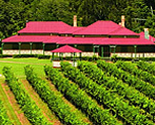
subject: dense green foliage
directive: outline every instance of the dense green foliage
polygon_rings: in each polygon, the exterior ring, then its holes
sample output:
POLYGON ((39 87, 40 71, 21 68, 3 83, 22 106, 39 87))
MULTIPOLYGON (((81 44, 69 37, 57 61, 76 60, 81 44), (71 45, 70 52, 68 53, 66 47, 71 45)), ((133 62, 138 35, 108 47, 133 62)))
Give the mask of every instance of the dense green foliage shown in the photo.
POLYGON ((11 55, 1 54, 0 53, 0 58, 11 57, 13 57, 11 55))
POLYGON ((28 21, 56 21, 60 20, 72 25, 73 14, 74 15, 78 15, 78 25, 81 26, 86 26, 98 20, 111 20, 119 24, 121 15, 125 15, 126 17, 126 27, 134 31, 138 32, 142 31, 144 27, 146 27, 150 28, 150 34, 154 36, 155 36, 155 26, 154 22, 155 20, 155 16, 151 13, 154 12, 155 5, 155 1, 153 0, 98 0, 0 0, 0 30, 0 38, 2 39, 11 35, 16 34, 17 31, 24 27, 25 27, 25 23, 28 21), (140 19, 147 19, 145 20, 138 20, 140 19), (151 12, 151 7, 153 8, 151 12))
POLYGON ((9 119, 7 115, 6 110, 3 105, 1 99, 0 102, 0 121, 1 125, 13 125, 9 119))
POLYGON ((118 93, 121 97, 126 99, 130 101, 128 102, 132 105, 138 106, 143 109, 147 112, 149 112, 153 117, 155 114, 155 102, 152 100, 148 98, 144 95, 142 94, 133 87, 129 86, 121 81, 122 80, 117 80, 117 79, 111 76, 106 76, 108 75, 107 72, 103 71, 94 64, 89 62, 85 62, 83 61, 78 63, 78 68, 79 68, 81 72, 83 72, 94 81, 100 85, 105 86, 108 90, 112 90, 114 93, 118 93))
POLYGON ((15 54, 14 53, 13 58, 27 58, 32 57, 40 59, 50 59, 51 56, 50 55, 46 55, 36 54, 15 54))
POLYGON ((115 62, 120 60, 123 61, 132 61, 133 62, 141 60, 142 61, 155 61, 155 57, 140 57, 136 58, 132 57, 117 57, 116 55, 111 57, 111 61, 115 62))
POLYGON ((104 71, 108 72, 110 76, 111 75, 112 75, 117 78, 122 80, 124 82, 128 84, 138 90, 142 93, 149 97, 150 98, 155 99, 155 90, 154 86, 151 85, 141 80, 133 75, 118 68, 117 67, 115 64, 104 62, 106 61, 98 61, 97 64, 97 66, 103 70, 104 71))
POLYGON ((122 69, 123 70, 128 72, 132 74, 146 82, 147 82, 155 86, 155 79, 154 75, 151 74, 146 71, 144 71, 140 69, 138 69, 136 65, 130 62, 118 61, 117 61, 116 65, 117 67, 122 69))
POLYGON ((98 107, 97 103, 90 98, 88 96, 84 91, 79 89, 78 86, 77 86, 69 81, 68 79, 63 76, 62 75, 59 71, 51 67, 47 66, 45 67, 45 71, 47 75, 51 80, 53 84, 57 87, 59 91, 64 94, 65 97, 70 101, 77 107, 82 110, 82 112, 86 113, 86 115, 88 115, 91 121, 96 125, 116 125, 120 123, 117 123, 115 118, 111 115, 110 116, 109 110, 103 110, 99 105, 98 107))
POLYGON ((153 64, 151 64, 147 62, 141 61, 139 61, 136 63, 138 68, 144 70, 142 71, 146 71, 153 75, 155 75, 155 65, 153 64))
POLYGON ((24 114, 33 125, 52 125, 52 124, 48 122, 44 115, 42 114, 40 110, 36 104, 30 97, 26 92, 20 85, 21 84, 11 71, 12 70, 8 67, 4 67, 3 69, 3 73, 6 79, 5 79, 8 85, 15 96, 16 99, 21 108, 24 113, 24 114))
POLYGON ((62 100, 62 98, 54 94, 54 92, 52 92, 50 88, 46 82, 40 78, 33 72, 33 68, 29 66, 27 66, 26 65, 25 70, 26 77, 29 82, 32 86, 42 99, 43 100, 47 103, 49 108, 58 116, 62 123, 66 124, 67 125, 87 125, 87 123, 81 121, 76 115, 76 114, 71 111, 69 106, 62 100))
POLYGON ((80 87, 80 88, 84 89, 87 93, 97 100, 97 102, 101 104, 106 106, 114 111, 116 115, 120 115, 118 116, 124 118, 125 122, 126 122, 129 124, 135 124, 139 125, 144 124, 153 124, 153 122, 149 121, 145 115, 141 114, 139 108, 132 105, 131 107, 128 103, 127 103, 121 99, 121 97, 111 91, 107 90, 105 87, 101 86, 94 82, 83 74, 80 70, 68 64, 67 66, 67 62, 62 62, 61 64, 63 73, 68 77, 78 84, 80 87))

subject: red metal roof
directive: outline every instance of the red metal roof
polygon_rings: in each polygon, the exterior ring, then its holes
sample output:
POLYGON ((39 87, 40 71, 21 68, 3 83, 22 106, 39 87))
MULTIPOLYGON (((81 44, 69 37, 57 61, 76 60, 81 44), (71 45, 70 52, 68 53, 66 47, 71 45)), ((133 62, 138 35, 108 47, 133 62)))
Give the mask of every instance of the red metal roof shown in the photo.
POLYGON ((152 41, 140 38, 111 38, 95 37, 83 37, 85 38, 79 37, 71 37, 67 39, 61 41, 60 39, 57 43, 58 44, 90 44, 105 45, 154 45, 154 43, 152 41))
POLYGON ((105 39, 101 39, 103 40, 99 42, 95 41, 97 42, 94 42, 94 44, 101 45, 105 45, 105 43, 108 43, 110 45, 153 45, 155 44, 151 41, 146 39, 138 38, 109 38, 105 39))
POLYGON ((43 42, 43 41, 52 37, 56 37, 54 36, 47 36, 39 35, 41 36, 35 35, 14 35, 16 36, 12 36, 8 38, 2 40, 2 42, 43 42))
POLYGON ((82 52, 82 51, 72 47, 68 45, 64 45, 66 46, 63 46, 54 50, 50 51, 52 52, 59 53, 77 53, 82 52))
POLYGON ((131 35, 136 36, 134 35, 138 36, 137 35, 139 36, 140 35, 124 27, 121 27, 115 30, 108 34, 111 35, 131 35))
POLYGON ((4 42, 39 42, 48 43, 65 44, 89 44, 106 45, 154 45, 154 42, 151 41, 143 38, 111 38, 95 37, 68 37, 52 36, 46 36, 40 35, 42 36, 34 35, 28 35, 30 36, 24 35, 19 35, 21 36, 14 35, 16 36, 12 36, 1 41, 4 42))
POLYGON ((135 33, 132 31, 124 27, 121 27, 121 26, 117 24, 112 21, 98 21, 92 24, 87 27, 86 26, 83 30, 77 31, 76 31, 72 34, 77 35, 134 35, 132 36, 136 35, 140 35, 136 33, 135 33))
POLYGON ((25 28, 17 32, 20 33, 57 33, 65 31, 69 29, 70 27, 71 29, 71 26, 61 21, 32 21, 27 23, 25 28))
POLYGON ((61 34, 71 34, 75 32, 80 31, 86 28, 87 27, 71 27, 71 28, 65 31, 58 32, 61 34))
POLYGON ((58 44, 90 44, 105 45, 154 45, 154 43, 152 41, 144 39, 138 38, 109 38, 93 37, 83 37, 85 38, 79 37, 69 37, 71 38, 59 40, 57 43, 58 44))
POLYGON ((66 34, 83 35, 139 35, 126 28, 123 28, 119 25, 111 21, 98 21, 86 27, 73 27, 61 21, 32 21, 27 23, 25 28, 17 32, 20 33, 53 33, 66 34))
POLYGON ((69 37, 59 36, 55 36, 51 37, 43 41, 43 43, 56 43, 61 41, 62 42, 68 39, 72 38, 73 37, 69 37))
POLYGON ((75 32, 72 34, 79 35, 106 35, 111 32, 121 27, 117 24, 111 21, 98 21, 90 25, 83 30, 75 32))
POLYGON ((64 40, 60 40, 56 43, 59 44, 93 44, 94 42, 98 42, 98 43, 104 39, 105 39, 107 38, 93 37, 71 37, 69 38, 64 40))
MULTIPOLYGON (((153 42, 155 41, 155 38, 153 36, 149 35, 149 40, 153 42)), ((144 32, 141 32, 140 34, 139 32, 140 38, 144 38, 145 40, 145 36, 144 32)))

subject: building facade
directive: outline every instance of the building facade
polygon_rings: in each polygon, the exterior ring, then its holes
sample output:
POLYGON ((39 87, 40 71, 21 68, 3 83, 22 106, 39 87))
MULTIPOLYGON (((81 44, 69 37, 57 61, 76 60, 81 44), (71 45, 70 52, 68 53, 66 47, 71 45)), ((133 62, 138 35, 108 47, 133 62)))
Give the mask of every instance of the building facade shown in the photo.
POLYGON ((11 54, 9 55, 18 54, 40 54, 51 55, 51 51, 61 46, 65 45, 69 45, 81 50, 82 52, 82 56, 89 56, 98 55, 102 57, 109 57, 115 55, 122 57, 155 57, 155 50, 154 41, 155 41, 153 37, 149 36, 147 28, 144 34, 144 32, 138 34, 126 28, 125 27, 124 17, 122 17, 121 26, 111 21, 98 21, 86 27, 77 27, 76 19, 74 16, 74 26, 71 26, 61 21, 43 21, 45 22, 38 21, 34 21, 27 22, 26 27, 19 31, 18 30, 18 35, 12 36, 3 40, 2 41, 2 46, 3 54, 11 54))

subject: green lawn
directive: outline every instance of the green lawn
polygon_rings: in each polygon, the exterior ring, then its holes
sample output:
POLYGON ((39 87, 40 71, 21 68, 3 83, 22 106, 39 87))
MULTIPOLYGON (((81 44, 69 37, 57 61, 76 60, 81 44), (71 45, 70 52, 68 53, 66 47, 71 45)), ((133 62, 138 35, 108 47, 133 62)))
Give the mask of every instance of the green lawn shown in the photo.
MULTIPOLYGON (((2 74, 2 70, 4 66, 7 66, 12 67, 12 70, 17 77, 21 79, 25 78, 24 67, 27 65, 32 65, 30 66, 34 67, 34 71, 37 73, 38 73, 39 76, 43 77, 45 76, 44 71, 44 65, 52 65, 52 64, 49 59, 44 59, 28 58, 17 58, 19 59, 15 58, 16 59, 12 58, 7 58, 5 59, 0 59, 0 74, 2 74)), ((2 79, 5 77, 1 76, 0 75, 0 79, 2 79)))

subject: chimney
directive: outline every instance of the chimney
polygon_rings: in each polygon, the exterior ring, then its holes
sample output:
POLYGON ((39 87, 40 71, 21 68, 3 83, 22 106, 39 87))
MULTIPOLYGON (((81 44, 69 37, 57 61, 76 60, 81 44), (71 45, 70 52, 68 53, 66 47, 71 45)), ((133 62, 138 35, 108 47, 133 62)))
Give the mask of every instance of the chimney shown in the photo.
POLYGON ((144 37, 145 39, 149 39, 149 29, 148 28, 144 28, 144 37))
POLYGON ((124 27, 125 27, 125 16, 123 14, 121 17, 121 26, 124 27))
POLYGON ((78 16, 74 15, 73 20, 73 26, 76 27, 77 27, 77 17, 78 16))

